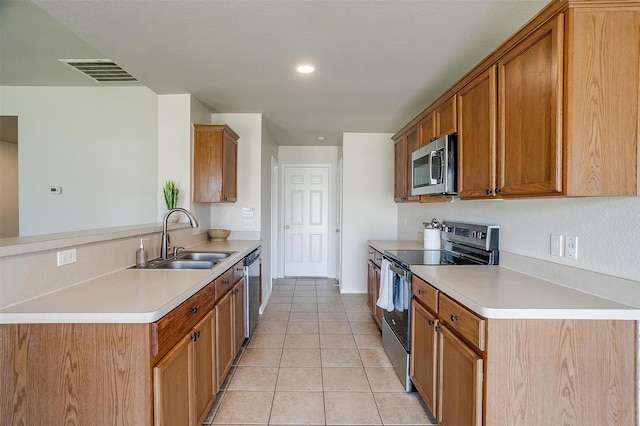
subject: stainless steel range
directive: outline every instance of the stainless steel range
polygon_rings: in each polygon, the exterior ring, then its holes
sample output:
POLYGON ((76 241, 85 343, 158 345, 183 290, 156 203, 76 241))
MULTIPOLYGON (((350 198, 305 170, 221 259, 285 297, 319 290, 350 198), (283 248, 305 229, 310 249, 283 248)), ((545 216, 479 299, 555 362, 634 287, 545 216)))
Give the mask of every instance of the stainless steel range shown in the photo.
POLYGON ((410 265, 497 265, 499 261, 499 226, 448 221, 443 223, 441 230, 442 250, 391 250, 385 251, 382 265, 380 289, 381 296, 378 300, 378 305, 383 307, 384 315, 382 326, 383 345, 397 372, 407 392, 412 391, 409 360, 411 327, 411 276, 410 265))

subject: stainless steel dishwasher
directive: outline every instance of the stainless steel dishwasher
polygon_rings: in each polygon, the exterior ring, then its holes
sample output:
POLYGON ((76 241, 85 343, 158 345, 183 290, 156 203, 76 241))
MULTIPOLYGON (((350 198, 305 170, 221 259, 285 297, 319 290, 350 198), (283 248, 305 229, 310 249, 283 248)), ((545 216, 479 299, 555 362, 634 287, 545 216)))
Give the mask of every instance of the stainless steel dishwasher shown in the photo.
POLYGON ((245 301, 245 337, 250 338, 257 324, 259 316, 260 298, 261 274, 261 250, 258 248, 245 257, 244 262, 245 301))

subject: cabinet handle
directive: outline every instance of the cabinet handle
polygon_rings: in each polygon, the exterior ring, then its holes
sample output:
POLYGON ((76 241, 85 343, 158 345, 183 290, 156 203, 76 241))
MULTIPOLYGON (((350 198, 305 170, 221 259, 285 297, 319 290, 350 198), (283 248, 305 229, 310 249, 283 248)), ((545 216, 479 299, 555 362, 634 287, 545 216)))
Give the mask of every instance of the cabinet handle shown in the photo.
POLYGON ((434 332, 440 332, 441 328, 441 326, 437 325, 439 326, 436 326, 434 330, 436 331, 434 332))
POLYGON ((191 312, 195 314, 196 312, 197 314, 198 308, 196 307, 192 307, 191 310, 191 312))
POLYGON ((195 342, 197 340, 198 336, 197 337, 196 333, 192 333, 192 334, 190 338, 191 340, 195 342))
POLYGON ((490 195, 492 192, 490 189, 486 189, 486 195, 490 195))
POLYGON ((422 289, 418 289, 418 294, 421 295, 424 293, 422 289))
POLYGON ((433 320, 429 320, 428 323, 430 326, 434 325, 435 323, 435 321, 433 320))
POLYGON ((450 318, 452 322, 454 322, 458 320, 458 317, 455 315, 451 315, 450 318))
POLYGON ((500 188, 495 188, 495 193, 498 194, 502 191, 501 190, 500 188))
POLYGON ((201 333, 200 331, 196 331, 195 334, 197 340, 199 338, 201 333))
POLYGON ((223 280, 222 283, 225 285, 227 285, 231 282, 227 280, 223 280))

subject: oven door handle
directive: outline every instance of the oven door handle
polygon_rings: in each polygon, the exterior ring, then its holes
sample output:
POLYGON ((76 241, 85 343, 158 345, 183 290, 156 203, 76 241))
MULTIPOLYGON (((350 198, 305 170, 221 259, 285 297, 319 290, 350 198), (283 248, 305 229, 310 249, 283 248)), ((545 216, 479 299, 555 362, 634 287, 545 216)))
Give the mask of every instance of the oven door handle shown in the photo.
POLYGON ((408 273, 405 269, 398 267, 393 264, 389 264, 391 265, 389 266, 392 272, 401 277, 404 278, 408 275, 408 273))

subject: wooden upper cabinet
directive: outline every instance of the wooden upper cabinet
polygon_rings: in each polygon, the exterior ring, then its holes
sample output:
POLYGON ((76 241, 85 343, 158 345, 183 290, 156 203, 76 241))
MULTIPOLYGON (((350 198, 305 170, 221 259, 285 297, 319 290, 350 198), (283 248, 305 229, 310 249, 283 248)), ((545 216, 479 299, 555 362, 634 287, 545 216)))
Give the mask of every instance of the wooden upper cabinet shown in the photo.
POLYGON ((569 9, 566 14, 565 29, 566 46, 565 93, 570 94, 564 104, 565 193, 571 196, 639 196, 639 173, 640 113, 639 109, 640 97, 640 9, 630 3, 628 8, 623 7, 598 9, 582 8, 569 9))
POLYGON ((425 146, 432 140, 436 137, 436 115, 435 110, 419 122, 419 144, 418 148, 425 146))
POLYGON ((438 138, 455 133, 458 131, 457 114, 457 110, 456 105, 457 97, 455 94, 446 101, 435 109, 436 119, 436 137, 438 138))
POLYGON ((516 45, 498 63, 498 106, 499 116, 498 139, 499 143, 498 152, 499 172, 496 190, 504 196, 515 195, 531 195, 556 194, 562 192, 562 111, 563 89, 563 17, 561 13, 516 45))
POLYGON ((493 197, 496 178, 496 111, 497 105, 496 94, 496 66, 492 66, 473 80, 458 92, 458 118, 459 122, 458 143, 459 164, 458 193, 461 198, 493 197))
POLYGON ((399 202, 405 202, 418 201, 419 197, 410 195, 411 175, 411 153, 418 149, 419 139, 419 126, 415 126, 395 141, 394 150, 394 201, 399 202))
POLYGON ((237 142, 239 137, 228 125, 204 124, 194 124, 194 183, 193 202, 237 202, 237 142))

